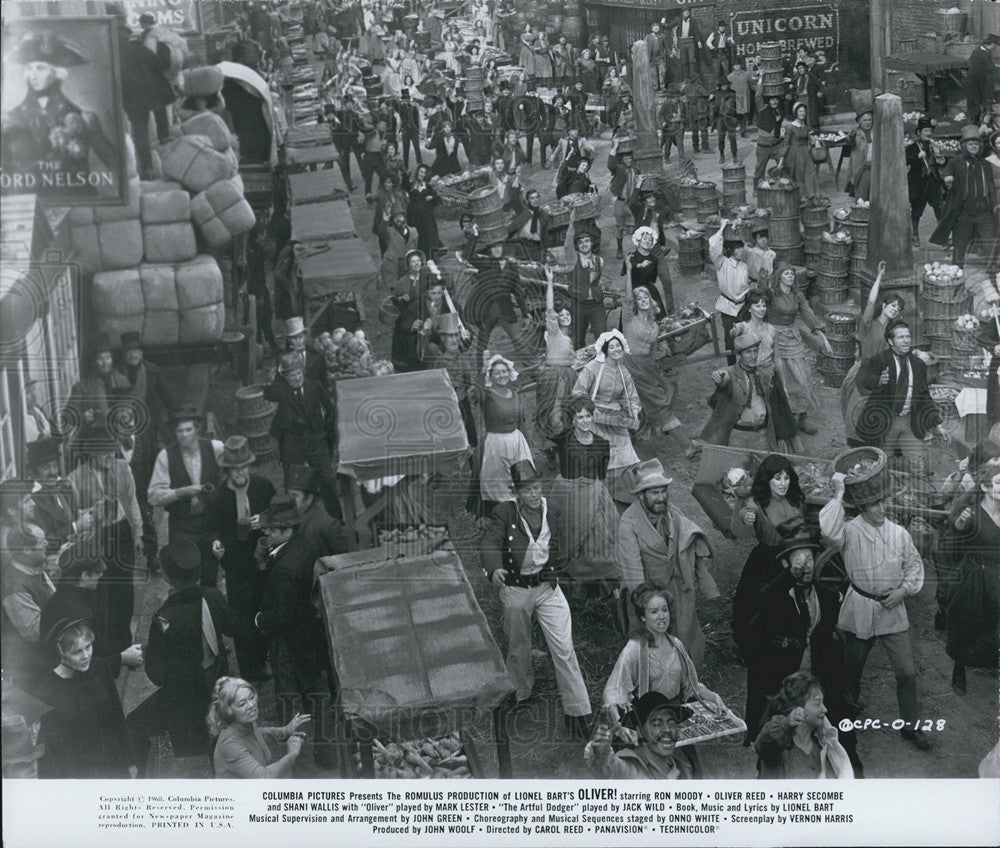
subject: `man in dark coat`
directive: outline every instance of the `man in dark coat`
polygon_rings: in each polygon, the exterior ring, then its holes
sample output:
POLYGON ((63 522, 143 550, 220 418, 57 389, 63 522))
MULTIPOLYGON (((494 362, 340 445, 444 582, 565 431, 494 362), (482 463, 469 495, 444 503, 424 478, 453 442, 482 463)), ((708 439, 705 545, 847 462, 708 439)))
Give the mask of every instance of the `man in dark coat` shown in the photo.
POLYGON ((982 142, 977 126, 963 126, 961 139, 964 155, 953 158, 942 170, 943 179, 948 190, 940 219, 930 241, 935 244, 944 245, 950 236, 953 241, 953 262, 961 268, 964 264, 966 253, 974 244, 980 253, 990 258, 990 266, 996 266, 994 246, 997 238, 994 210, 996 205, 995 188, 990 167, 981 156, 982 142))
POLYGON ((484 572, 488 580, 499 588, 504 611, 503 621, 508 640, 507 667, 517 687, 517 698, 523 702, 530 697, 533 686, 531 651, 531 621, 536 614, 555 666, 556 679, 568 727, 579 737, 589 738, 588 718, 591 713, 589 698, 574 649, 570 609, 558 583, 559 575, 566 563, 566 546, 558 537, 559 515, 557 508, 542 496, 542 484, 530 462, 520 461, 511 468, 516 500, 498 504, 491 515, 491 526, 483 540, 482 553, 484 572))
POLYGON ((160 688, 127 716, 126 723, 137 754, 141 777, 146 766, 151 737, 169 731, 173 753, 179 757, 211 756, 205 720, 215 682, 229 670, 222 635, 233 636, 236 629, 234 617, 223 596, 217 589, 200 587, 201 554, 192 540, 181 539, 170 544, 161 554, 161 565, 170 585, 170 594, 151 620, 148 645, 144 653, 146 675, 160 688))
POLYGON ((1000 41, 1000 35, 990 33, 969 57, 969 68, 966 81, 967 111, 971 122, 978 124, 986 107, 994 101, 997 78, 997 70, 992 57, 992 47, 1000 41))
POLYGON ((930 468, 926 443, 934 432, 944 435, 941 425, 941 417, 929 394, 926 364, 911 351, 912 344, 910 328, 905 322, 898 320, 889 324, 885 331, 888 349, 862 362, 858 375, 858 386, 868 397, 860 416, 857 429, 859 437, 868 444, 882 448, 890 458, 898 448, 908 470, 920 476, 929 476, 930 468))
POLYGON ((59 447, 56 439, 48 438, 27 444, 28 470, 40 487, 32 495, 35 507, 34 522, 45 532, 48 553, 54 554, 68 541, 78 533, 84 534, 92 529, 94 522, 92 513, 79 511, 77 494, 69 480, 59 476, 59 447))
POLYGON ((319 382, 306 378, 299 355, 293 351, 280 357, 277 376, 264 388, 264 397, 279 404, 271 424, 271 433, 278 441, 282 465, 307 464, 320 473, 324 481, 327 499, 333 498, 334 476, 330 444, 335 435, 336 422, 334 408, 328 392, 319 382))
MULTIPOLYGON (((260 519, 260 526, 266 535, 268 548, 265 558, 267 576, 260 609, 253 620, 257 629, 270 640, 271 663, 275 679, 275 692, 280 704, 284 722, 297 712, 307 712, 314 716, 313 727, 323 726, 314 718, 322 716, 336 685, 331 666, 324 628, 317 607, 312 603, 315 559, 311 548, 301 531, 303 521, 292 499, 285 495, 276 495, 260 519)), ((318 745, 316 752, 318 761, 324 754, 328 760, 330 752, 318 745)))
POLYGON ((501 327, 515 345, 520 341, 521 327, 514 309, 515 300, 523 315, 528 314, 518 271, 514 265, 504 254, 504 244, 498 240, 489 245, 489 258, 477 258, 475 265, 480 268, 472 291, 467 299, 465 306, 469 320, 477 327, 474 362, 480 363, 488 345, 490 336, 496 327, 501 327))
POLYGON ((129 387, 126 378, 115 370, 111 341, 106 334, 100 333, 92 337, 87 346, 88 351, 81 379, 73 385, 64 411, 68 431, 74 431, 87 424, 103 421, 110 409, 110 394, 112 389, 129 387))
POLYGON ((273 484, 265 477, 251 473, 250 468, 256 460, 244 436, 231 436, 225 443, 225 451, 219 465, 225 476, 208 500, 207 509, 208 524, 215 529, 213 551, 225 573, 227 599, 234 615, 237 627, 234 638, 237 660, 241 676, 248 680, 257 681, 271 679, 267 667, 267 642, 254 627, 253 619, 260 606, 265 577, 254 561, 254 554, 263 533, 251 526, 253 517, 258 516, 266 509, 276 492, 273 484))
POLYGON ((942 211, 942 190, 943 182, 939 171, 945 160, 934 151, 931 139, 933 135, 933 122, 928 117, 923 117, 918 120, 916 138, 905 146, 905 153, 907 168, 908 196, 911 207, 911 217, 913 241, 914 245, 919 245, 919 223, 926 208, 929 204, 934 212, 936 219, 940 219, 942 211))
POLYGON ((171 62, 170 51, 166 44, 157 41, 154 47, 146 37, 156 20, 144 13, 140 18, 141 34, 135 39, 128 38, 128 32, 122 22, 120 37, 120 56, 123 106, 130 123, 141 177, 152 180, 151 144, 148 131, 149 113, 154 115, 158 141, 162 144, 168 140, 169 124, 165 107, 176 99, 176 94, 164 73, 169 69, 171 62))
POLYGON ((436 249, 442 246, 434 207, 441 205, 442 201, 435 188, 428 183, 429 166, 422 164, 416 168, 414 179, 409 194, 409 202, 407 208, 407 223, 416 228, 418 235, 418 247, 427 257, 432 257, 436 249))
POLYGON ((322 489, 322 478, 315 470, 305 465, 293 465, 285 468, 284 485, 286 494, 295 502, 296 508, 303 522, 300 533, 310 548, 313 559, 343 553, 348 550, 347 538, 340 520, 339 502, 337 503, 336 518, 332 517, 320 497, 322 489))
MULTIPOLYGON (((788 540, 750 580, 741 580, 733 608, 742 607, 746 618, 739 629, 741 635, 739 646, 747 666, 746 745, 751 744, 757 737, 767 698, 776 694, 786 676, 799 670, 808 651, 809 670, 820 680, 824 690, 824 700, 833 724, 844 718, 854 718, 858 711, 849 707, 846 699, 844 651, 836 626, 840 607, 840 595, 835 591, 815 583, 815 557, 821 549, 809 536, 800 534, 788 540)), ((861 763, 857 756, 855 734, 851 732, 840 737, 860 777, 861 763)))
POLYGON ((399 122, 401 137, 401 149, 405 166, 408 170, 410 158, 410 149, 412 145, 416 163, 421 165, 422 161, 420 146, 420 107, 412 100, 410 89, 405 87, 401 92, 401 98, 393 103, 399 118, 399 122))
POLYGON ((630 220, 634 223, 634 216, 638 203, 641 178, 639 168, 635 165, 634 154, 631 147, 620 146, 621 138, 617 136, 612 142, 607 165, 612 178, 608 189, 614 199, 614 216, 616 227, 617 259, 623 259, 623 238, 626 226, 630 220))

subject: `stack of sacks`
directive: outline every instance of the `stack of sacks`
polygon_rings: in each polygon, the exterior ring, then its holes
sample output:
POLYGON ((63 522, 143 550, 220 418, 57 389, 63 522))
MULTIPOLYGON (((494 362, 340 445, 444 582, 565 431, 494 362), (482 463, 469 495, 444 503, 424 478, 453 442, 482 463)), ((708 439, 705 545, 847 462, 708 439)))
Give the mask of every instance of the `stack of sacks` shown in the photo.
POLYGON ((231 158, 215 149, 210 138, 199 135, 183 135, 162 146, 160 150, 164 178, 179 182, 191 193, 201 192, 216 182, 230 178, 238 172, 238 168, 231 158))
POLYGON ((189 262, 172 265, 144 264, 132 269, 101 272, 94 275, 91 302, 97 320, 98 330, 114 337, 129 331, 140 332, 143 346, 169 346, 210 343, 220 340, 223 332, 225 318, 222 274, 213 256, 202 255, 189 262))
POLYGON ((233 179, 217 182, 191 199, 191 212, 202 236, 209 245, 214 248, 224 247, 236 236, 250 231, 255 223, 255 216, 244 196, 242 183, 233 179))
POLYGON ((185 262, 194 258, 198 252, 193 225, 190 196, 179 183, 167 181, 143 182, 140 208, 144 259, 150 263, 166 263, 185 262))
POLYGON ((122 206, 89 206, 73 207, 69 216, 74 257, 86 274, 98 271, 131 268, 143 260, 143 235, 140 220, 141 185, 138 176, 134 176, 129 180, 127 189, 128 203, 122 206))

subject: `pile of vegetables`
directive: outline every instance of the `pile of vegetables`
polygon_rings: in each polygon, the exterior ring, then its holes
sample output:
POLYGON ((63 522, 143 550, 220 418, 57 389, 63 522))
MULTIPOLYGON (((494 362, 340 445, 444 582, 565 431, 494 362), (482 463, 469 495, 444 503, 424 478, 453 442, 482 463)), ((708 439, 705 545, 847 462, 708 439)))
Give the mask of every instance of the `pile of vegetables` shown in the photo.
POLYGON ((706 317, 706 313, 695 303, 690 303, 679 311, 667 314, 658 321, 661 331, 670 332, 674 332, 682 330, 688 326, 702 320, 706 317))
POLYGON ((423 540, 429 540, 435 542, 439 542, 447 538, 447 526, 430 526, 424 523, 418 526, 411 526, 404 528, 384 529, 379 532, 378 538, 379 544, 388 545, 407 543, 413 543, 423 540))
POLYGON ((924 264, 925 279, 930 282, 940 286, 951 285, 957 285, 959 280, 963 278, 964 274, 963 270, 958 266, 949 264, 944 264, 936 262, 924 264))
POLYGON ((799 479, 800 488, 807 497, 829 498, 833 496, 833 491, 829 473, 816 463, 809 463, 799 466, 794 466, 799 479))
POLYGON ((766 179, 762 180, 758 183, 758 188, 769 189, 777 189, 792 190, 797 185, 794 181, 786 177, 782 177, 777 179, 771 180, 766 179))
MULTIPOLYGON (((375 777, 386 779, 472 779, 469 764, 456 731, 442 738, 402 742, 390 742, 384 745, 377 739, 373 739, 374 753, 375 777)), ((360 766, 360 753, 355 753, 355 760, 360 766)))
POLYGON ((869 474, 879 467, 879 461, 872 459, 862 459, 850 467, 845 473, 846 479, 850 482, 855 482, 869 474))
POLYGON ((865 209, 870 208, 870 202, 860 198, 855 200, 855 207, 859 208, 863 208, 865 209))
POLYGON ((328 381, 345 378, 383 376, 395 373, 392 364, 387 360, 376 360, 363 331, 359 330, 352 334, 340 327, 332 333, 323 332, 316 338, 316 345, 319 351, 324 357, 328 381))
POLYGON ((920 119, 924 117, 924 113, 919 111, 915 111, 911 112, 903 113, 903 119, 905 123, 916 124, 920 119))
POLYGON ((824 232, 822 235, 822 241, 829 243, 848 243, 852 242, 852 238, 849 233, 843 230, 839 230, 835 233, 824 232))
POLYGON ((975 315, 969 314, 963 314, 956 319, 955 324, 955 328, 961 332, 974 332, 978 330, 980 325, 980 321, 975 315))

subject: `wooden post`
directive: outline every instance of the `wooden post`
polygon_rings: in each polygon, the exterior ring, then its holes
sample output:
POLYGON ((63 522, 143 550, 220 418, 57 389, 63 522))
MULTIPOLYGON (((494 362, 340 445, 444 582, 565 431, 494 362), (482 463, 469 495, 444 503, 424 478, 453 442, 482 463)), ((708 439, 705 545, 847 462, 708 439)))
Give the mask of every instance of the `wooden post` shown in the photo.
POLYGON ((868 242, 867 247, 867 262, 870 268, 875 269, 880 261, 885 259, 888 272, 912 273, 913 263, 911 238, 912 234, 905 159, 903 153, 905 144, 904 139, 902 101, 896 94, 882 94, 874 100, 874 118, 868 242))
MULTIPOLYGON (((657 125, 655 89, 655 73, 650 64, 648 47, 645 41, 641 39, 634 42, 631 48, 633 67, 632 94, 637 139, 634 149, 634 158, 637 163, 644 161, 654 160, 658 165, 662 157, 657 139, 657 125)), ((647 167, 640 169, 645 172, 655 169, 647 167)))
POLYGON ((882 66, 881 59, 886 51, 886 46, 889 40, 888 33, 888 19, 889 7, 888 0, 870 0, 870 57, 871 83, 873 88, 882 89, 882 66))

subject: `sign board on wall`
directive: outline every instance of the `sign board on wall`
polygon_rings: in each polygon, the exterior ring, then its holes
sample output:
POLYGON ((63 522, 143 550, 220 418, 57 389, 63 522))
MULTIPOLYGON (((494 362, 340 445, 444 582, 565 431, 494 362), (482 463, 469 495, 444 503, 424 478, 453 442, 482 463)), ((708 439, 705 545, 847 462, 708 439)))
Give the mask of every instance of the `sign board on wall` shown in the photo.
POLYGON ((138 19, 141 14, 151 14, 156 20, 157 25, 164 26, 182 33, 201 33, 200 3, 196 0, 126 0, 125 7, 129 27, 134 30, 139 29, 138 19))
POLYGON ((793 8, 772 8, 737 12, 732 22, 732 34, 737 56, 744 57, 756 55, 760 43, 780 43, 784 54, 793 54, 800 48, 807 48, 816 55, 821 65, 831 65, 836 62, 840 44, 839 9, 831 5, 819 5, 793 8))
POLYGON ((588 4, 593 5, 613 6, 623 8, 649 8, 665 14, 678 12, 685 8, 692 9, 717 6, 718 0, 587 0, 588 4))

